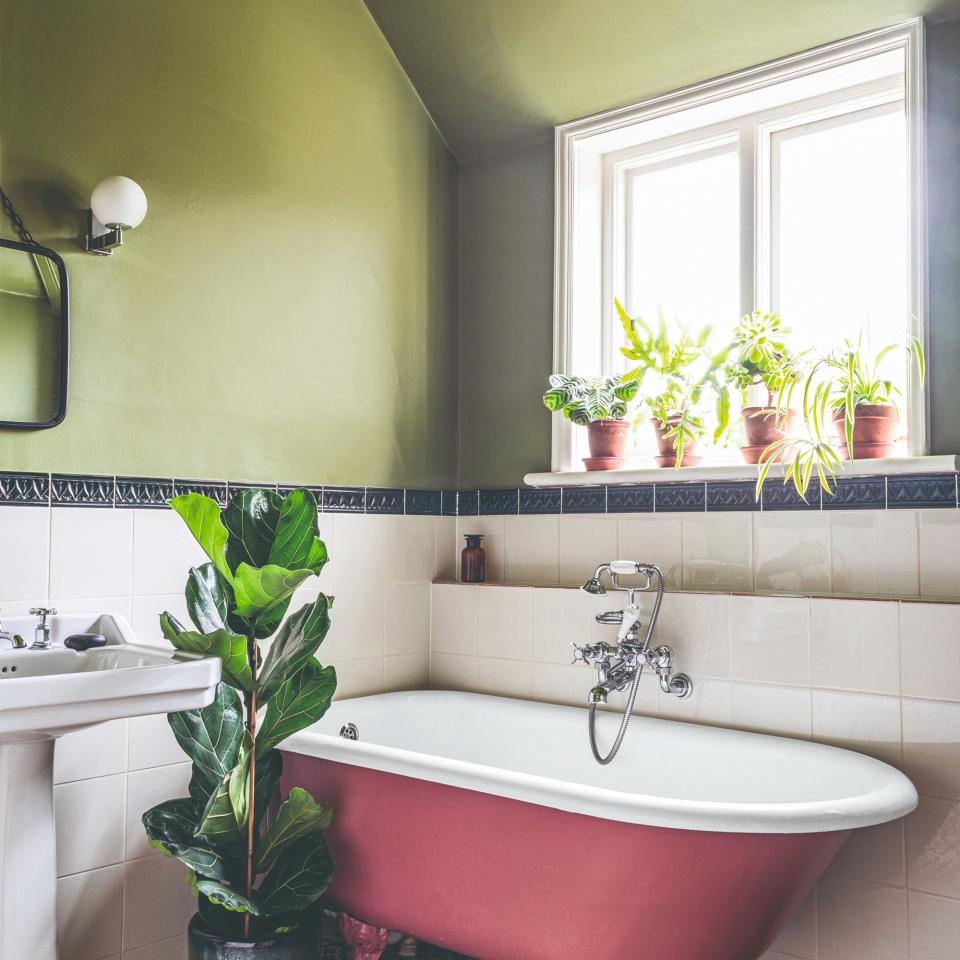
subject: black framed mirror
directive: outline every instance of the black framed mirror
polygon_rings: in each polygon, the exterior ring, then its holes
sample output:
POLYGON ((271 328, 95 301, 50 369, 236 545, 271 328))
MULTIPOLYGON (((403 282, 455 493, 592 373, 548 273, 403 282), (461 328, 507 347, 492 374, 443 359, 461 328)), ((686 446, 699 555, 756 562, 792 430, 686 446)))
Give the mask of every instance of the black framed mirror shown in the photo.
POLYGON ((41 246, 0 239, 0 429, 48 429, 62 422, 66 413, 69 359, 69 289, 66 265, 57 253, 41 246))

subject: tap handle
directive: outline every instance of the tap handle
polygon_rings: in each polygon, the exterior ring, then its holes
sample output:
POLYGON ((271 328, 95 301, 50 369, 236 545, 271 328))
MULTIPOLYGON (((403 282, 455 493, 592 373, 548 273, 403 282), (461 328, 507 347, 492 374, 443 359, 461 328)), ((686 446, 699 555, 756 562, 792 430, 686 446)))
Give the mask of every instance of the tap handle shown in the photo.
POLYGON ((40 607, 34 607, 29 610, 30 615, 41 617, 41 625, 45 625, 46 620, 48 616, 56 615, 58 611, 54 608, 40 607))

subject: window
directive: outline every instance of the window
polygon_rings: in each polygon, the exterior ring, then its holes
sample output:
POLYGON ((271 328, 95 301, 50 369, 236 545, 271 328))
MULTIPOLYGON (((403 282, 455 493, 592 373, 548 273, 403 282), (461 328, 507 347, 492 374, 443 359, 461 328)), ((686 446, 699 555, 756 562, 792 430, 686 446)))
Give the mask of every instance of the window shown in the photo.
MULTIPOLYGON (((923 334, 922 25, 916 21, 839 43, 627 108, 557 127, 557 193, 555 370, 583 374, 610 374, 626 369, 613 301, 619 297, 631 315, 655 320, 659 310, 692 329, 713 323, 722 341, 740 316, 756 308, 782 314, 797 349, 823 348, 863 333, 877 346, 923 334)), ((903 453, 926 452, 923 393, 905 359, 891 374, 904 391, 903 453)), ((555 417, 553 470, 578 470, 586 441, 584 433, 555 417)), ((639 466, 649 464, 655 446, 652 431, 640 430, 632 454, 639 466)), ((708 451, 713 463, 740 462, 733 446, 708 451)))

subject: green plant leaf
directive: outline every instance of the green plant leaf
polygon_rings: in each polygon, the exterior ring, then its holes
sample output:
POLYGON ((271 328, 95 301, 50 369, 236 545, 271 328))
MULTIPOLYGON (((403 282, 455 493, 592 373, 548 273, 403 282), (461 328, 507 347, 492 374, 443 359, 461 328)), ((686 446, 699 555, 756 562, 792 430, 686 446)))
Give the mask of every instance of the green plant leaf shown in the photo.
POLYGON ((242 563, 255 567, 266 566, 270 561, 270 554, 281 511, 282 499, 275 491, 259 489, 245 489, 233 496, 223 512, 223 522, 229 534, 229 539, 226 545, 226 557, 234 571, 242 563))
POLYGON ((261 909, 256 902, 247 898, 232 888, 214 880, 199 880, 197 884, 197 890, 215 904, 227 910, 239 913, 246 913, 257 916, 261 914, 261 909))
POLYGON ((259 827, 279 784, 283 770, 283 756, 280 751, 272 750, 263 752, 258 749, 256 762, 255 825, 259 827))
POLYGON ((263 914, 269 916, 281 915, 304 909, 317 901, 328 888, 334 869, 334 863, 323 838, 318 832, 301 838, 299 842, 283 850, 264 879, 258 891, 258 901, 263 914))
POLYGON ((325 714, 331 702, 336 686, 336 672, 332 666, 323 667, 312 657, 306 661, 301 669, 287 678, 269 701, 264 719, 259 728, 257 736, 257 750, 269 750, 294 733, 313 724, 325 714))
POLYGON ((294 676, 315 653, 330 627, 329 598, 321 593, 315 602, 307 604, 288 618, 274 640, 266 657, 259 676, 259 690, 261 702, 269 701, 288 678, 294 676))
POLYGON ((219 505, 212 499, 196 493, 190 493, 173 498, 169 505, 179 514, 201 547, 228 583, 232 581, 232 570, 226 559, 225 549, 228 538, 228 532, 222 520, 219 505))
POLYGON ((193 762, 193 770, 189 790, 191 796, 202 810, 226 774, 236 765, 244 727, 242 701, 236 690, 225 683, 219 683, 213 703, 201 709, 168 714, 168 722, 180 746, 193 762))
POLYGON ((190 570, 185 593, 188 612, 197 630, 203 633, 213 632, 226 627, 229 610, 233 602, 233 592, 213 563, 209 562, 190 570))
POLYGON ((245 730, 242 739, 237 763, 229 774, 228 789, 229 801, 239 830, 241 834, 245 832, 249 810, 250 776, 250 759, 254 744, 253 739, 249 732, 245 730))
POLYGON ((247 639, 226 629, 205 633, 183 630, 179 623, 168 613, 164 612, 160 618, 161 629, 164 636, 178 649, 198 654, 216 656, 221 660, 223 680, 238 689, 249 691, 252 687, 252 676, 247 657, 247 639))
POLYGON ((208 838, 214 838, 224 841, 241 843, 243 839, 230 798, 230 788, 233 771, 229 771, 223 778, 211 796, 200 817, 198 834, 208 838))
POLYGON ((306 790, 296 787, 280 805, 275 816, 264 834, 258 851, 257 872, 263 872, 270 866, 282 851, 292 843, 308 835, 326 830, 332 821, 333 807, 328 803, 318 804, 306 790))
POLYGON ((252 567, 242 562, 236 569, 234 584, 236 607, 238 614, 248 621, 252 621, 289 599, 298 586, 314 574, 308 569, 291 570, 271 564, 261 567, 252 567))
POLYGON ((175 857, 187 865, 194 873, 204 877, 227 881, 237 876, 239 864, 235 857, 230 863, 224 853, 213 848, 207 839, 196 835, 196 806, 192 800, 183 798, 166 801, 146 811, 142 816, 142 822, 151 846, 167 856, 175 857))

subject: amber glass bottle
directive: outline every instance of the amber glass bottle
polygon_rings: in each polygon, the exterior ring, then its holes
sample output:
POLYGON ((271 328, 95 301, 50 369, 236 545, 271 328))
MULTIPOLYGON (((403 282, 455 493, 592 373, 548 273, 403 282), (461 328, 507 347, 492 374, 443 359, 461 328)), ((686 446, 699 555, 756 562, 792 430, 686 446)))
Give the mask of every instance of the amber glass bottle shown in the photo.
POLYGON ((481 544, 483 535, 465 534, 466 546, 462 549, 461 560, 461 581, 465 583, 477 583, 485 581, 485 552, 481 544))

